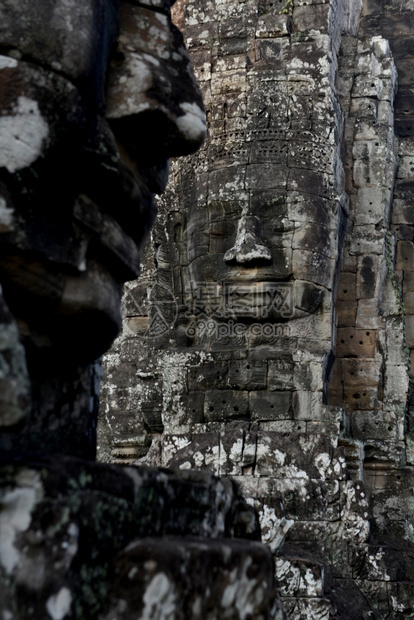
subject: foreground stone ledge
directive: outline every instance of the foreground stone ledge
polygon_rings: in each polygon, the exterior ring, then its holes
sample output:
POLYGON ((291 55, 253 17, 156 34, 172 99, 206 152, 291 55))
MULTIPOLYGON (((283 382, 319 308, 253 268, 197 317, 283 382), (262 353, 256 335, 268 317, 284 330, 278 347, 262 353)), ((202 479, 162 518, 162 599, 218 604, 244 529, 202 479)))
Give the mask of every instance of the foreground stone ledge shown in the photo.
POLYGON ((99 620, 136 620, 140 618, 185 618, 195 620, 214 620, 218 618, 263 620, 272 618, 287 618, 280 610, 275 617, 272 611, 274 592, 271 576, 273 568, 272 558, 268 549, 259 543, 239 540, 206 540, 194 538, 190 539, 164 537, 160 539, 149 538, 131 543, 117 558, 115 564, 115 580, 109 596, 107 608, 103 614, 99 616, 99 620))
POLYGON ((0 458, 0 616, 9 620, 27 620, 31 618, 74 619, 113 618, 146 618, 153 605, 172 605, 170 618, 269 618, 275 594, 273 561, 270 550, 259 542, 260 530, 256 513, 244 500, 236 484, 229 480, 222 480, 207 472, 175 472, 154 468, 109 466, 62 456, 19 459, 3 454, 0 458), (104 604, 107 616, 98 616, 104 604), (159 603, 151 603, 151 596, 159 597, 159 603), (141 604, 128 608, 130 603, 138 600, 141 604))

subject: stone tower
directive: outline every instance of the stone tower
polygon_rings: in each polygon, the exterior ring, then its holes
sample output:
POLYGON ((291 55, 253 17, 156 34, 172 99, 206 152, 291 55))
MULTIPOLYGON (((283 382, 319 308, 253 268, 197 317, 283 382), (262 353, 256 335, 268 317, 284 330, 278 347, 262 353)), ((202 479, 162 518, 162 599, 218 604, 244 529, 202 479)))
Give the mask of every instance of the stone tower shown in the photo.
POLYGON ((200 152, 172 164, 170 187, 159 202, 160 218, 146 250, 141 280, 127 287, 124 298, 124 331, 106 359, 101 422, 101 460, 134 461, 183 469, 205 469, 234 478, 260 512, 263 537, 276 556, 276 573, 290 618, 402 618, 414 615, 413 427, 410 396, 410 359, 414 348, 413 323, 414 219, 413 208, 414 134, 412 44, 414 5, 398 0, 205 0, 179 0, 174 7, 176 21, 183 30, 207 108, 208 136, 200 152))

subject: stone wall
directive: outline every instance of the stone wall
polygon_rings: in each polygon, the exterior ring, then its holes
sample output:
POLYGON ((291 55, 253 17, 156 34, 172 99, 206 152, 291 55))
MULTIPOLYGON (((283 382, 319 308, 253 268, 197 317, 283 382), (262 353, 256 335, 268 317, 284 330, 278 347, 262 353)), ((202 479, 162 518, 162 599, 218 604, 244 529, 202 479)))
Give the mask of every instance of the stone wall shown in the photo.
POLYGON ((146 250, 141 281, 127 286, 124 298, 124 331, 106 358, 102 399, 100 457, 103 461, 142 462, 184 469, 205 469, 234 478, 260 512, 263 537, 276 556, 276 573, 290 618, 403 618, 414 616, 413 462, 411 397, 412 313, 413 226, 411 189, 413 172, 411 47, 413 8, 409 2, 333 0, 322 2, 254 0, 197 2, 178 0, 174 17, 183 29, 207 108, 208 138, 198 154, 172 164, 172 182, 159 204, 160 218, 146 250))

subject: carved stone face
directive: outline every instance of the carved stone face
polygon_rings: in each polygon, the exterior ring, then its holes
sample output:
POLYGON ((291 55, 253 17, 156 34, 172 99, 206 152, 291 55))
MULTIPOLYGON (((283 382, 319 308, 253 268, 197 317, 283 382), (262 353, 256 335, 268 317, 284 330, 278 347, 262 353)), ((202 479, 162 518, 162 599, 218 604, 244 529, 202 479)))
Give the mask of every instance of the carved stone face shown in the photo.
MULTIPOLYGON (((334 158, 335 138, 325 110, 331 106, 330 95, 323 79, 319 80, 317 59, 311 59, 312 71, 294 66, 294 53, 287 36, 273 41, 272 29, 276 23, 288 29, 288 20, 283 21, 278 3, 265 4, 258 14, 252 3, 242 9, 245 13, 243 20, 229 19, 221 24, 216 42, 210 49, 206 41, 194 52, 196 67, 206 98, 209 122, 208 140, 186 169, 179 163, 176 178, 177 209, 182 211, 179 259, 182 272, 183 304, 187 310, 181 325, 192 321, 190 345, 206 344, 209 338, 197 339, 197 321, 202 332, 210 319, 211 341, 217 337, 212 324, 227 322, 244 325, 258 322, 281 326, 281 332, 303 340, 304 348, 309 337, 317 343, 324 339, 323 351, 330 347, 331 311, 330 302, 338 250, 339 197, 336 189, 337 175, 334 158)), ((264 339, 240 340, 241 345, 275 344, 276 340, 264 339)), ((190 23, 189 40, 194 35, 190 23)))
POLYGON ((170 20, 171 0, 141 0, 140 4, 117 0, 70 2, 63 0, 40 0, 33 3, 9 0, 0 5, 0 126, 0 279, 7 302, 19 324, 29 352, 50 351, 54 360, 74 356, 77 364, 93 360, 107 348, 120 328, 120 301, 123 282, 138 277, 140 247, 155 219, 154 193, 163 192, 168 176, 168 157, 194 152, 204 138, 204 114, 200 95, 180 33, 170 20))
MULTIPOLYGON (((276 189, 272 190, 246 192, 241 199, 218 201, 207 205, 205 220, 205 247, 198 245, 200 237, 198 232, 200 219, 195 212, 190 213, 187 244, 189 257, 194 257, 188 267, 193 290, 202 287, 204 283, 213 282, 218 283, 217 294, 226 300, 227 318, 258 320, 284 321, 304 317, 316 311, 322 302, 327 282, 323 264, 313 276, 312 281, 302 276, 298 265, 299 253, 294 250, 294 241, 301 234, 303 241, 303 249, 309 244, 316 232, 309 223, 300 225, 289 219, 289 206, 286 193, 276 189), (231 310, 232 298, 236 305, 233 318, 231 310), (203 252, 208 246, 208 254, 203 252)), ((314 240, 314 248, 319 240, 314 240)), ((318 232, 324 232, 322 226, 318 232)), ((231 167, 226 171, 231 174, 231 167)))

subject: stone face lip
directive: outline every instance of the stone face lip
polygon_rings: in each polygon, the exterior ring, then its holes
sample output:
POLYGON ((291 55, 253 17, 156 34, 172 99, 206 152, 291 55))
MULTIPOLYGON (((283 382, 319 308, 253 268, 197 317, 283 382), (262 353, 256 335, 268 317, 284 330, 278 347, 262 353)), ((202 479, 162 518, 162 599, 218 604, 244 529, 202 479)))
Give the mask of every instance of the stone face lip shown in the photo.
POLYGON ((273 562, 269 550, 261 544, 257 515, 243 499, 235 483, 227 479, 221 480, 208 472, 179 472, 141 467, 121 467, 101 465, 69 457, 10 459, 10 455, 0 456, 0 593, 0 613, 15 620, 27 620, 27 606, 33 607, 34 617, 58 617, 50 611, 65 608, 61 618, 100 618, 99 609, 118 609, 117 618, 137 617, 137 609, 128 609, 131 603, 142 609, 153 604, 151 595, 160 594, 158 605, 168 604, 155 584, 168 592, 171 586, 178 609, 194 604, 194 613, 183 617, 203 618, 202 609, 211 606, 238 608, 238 598, 245 595, 247 605, 253 605, 251 617, 266 618, 274 600, 273 562), (253 615, 256 609, 264 615, 253 615))

